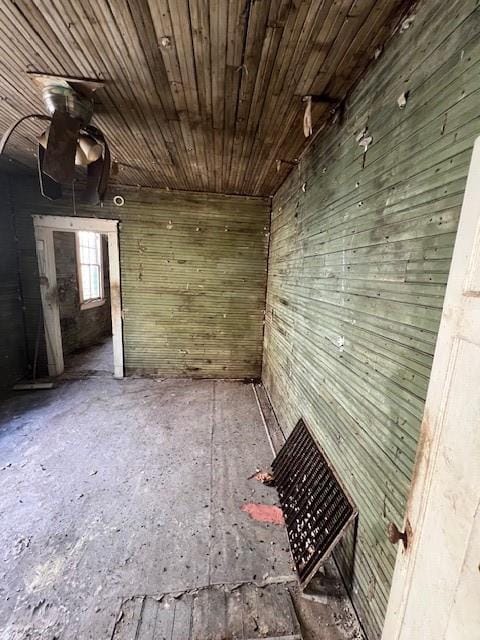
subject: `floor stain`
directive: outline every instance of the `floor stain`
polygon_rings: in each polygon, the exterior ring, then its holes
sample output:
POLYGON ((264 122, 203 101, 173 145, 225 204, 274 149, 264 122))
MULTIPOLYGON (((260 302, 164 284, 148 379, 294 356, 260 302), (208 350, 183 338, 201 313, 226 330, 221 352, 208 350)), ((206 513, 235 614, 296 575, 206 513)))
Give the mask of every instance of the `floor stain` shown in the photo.
POLYGON ((241 510, 249 515, 251 518, 260 522, 270 523, 280 525, 284 525, 284 520, 282 511, 278 506, 258 503, 249 503, 242 505, 241 510))

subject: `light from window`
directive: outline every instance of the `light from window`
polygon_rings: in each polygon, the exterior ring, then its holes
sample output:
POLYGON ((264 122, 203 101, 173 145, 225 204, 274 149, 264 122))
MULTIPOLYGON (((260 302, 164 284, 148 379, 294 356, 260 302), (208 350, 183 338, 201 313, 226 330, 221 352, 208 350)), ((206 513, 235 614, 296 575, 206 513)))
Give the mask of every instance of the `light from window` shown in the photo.
POLYGON ((101 234, 95 232, 85 231, 78 231, 78 254, 79 266, 80 288, 80 299, 81 303, 85 303, 102 299, 102 262, 101 239, 101 234))

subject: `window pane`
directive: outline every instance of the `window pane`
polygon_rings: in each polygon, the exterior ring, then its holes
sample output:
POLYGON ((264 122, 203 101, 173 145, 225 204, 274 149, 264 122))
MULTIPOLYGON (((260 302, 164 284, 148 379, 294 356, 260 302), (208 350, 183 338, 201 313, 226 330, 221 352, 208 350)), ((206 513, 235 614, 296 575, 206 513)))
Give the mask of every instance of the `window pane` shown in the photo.
POLYGON ((78 258, 79 262, 82 286, 82 302, 101 298, 102 259, 101 250, 101 234, 95 232, 83 231, 79 231, 78 236, 79 255, 78 258))
POLYGON ((91 291, 90 280, 91 282, 90 275, 90 267, 84 264, 81 269, 82 279, 82 286, 83 300, 91 299, 91 291))
POLYGON ((95 245, 95 232, 83 231, 79 231, 78 233, 80 245, 88 248, 89 247, 94 247, 95 245))
POLYGON ((81 264, 89 263, 88 262, 88 247, 87 249, 84 245, 80 245, 80 260, 81 264))
POLYGON ((90 266, 91 288, 91 298, 100 298, 100 280, 99 273, 100 271, 98 266, 94 265, 95 266, 90 266))

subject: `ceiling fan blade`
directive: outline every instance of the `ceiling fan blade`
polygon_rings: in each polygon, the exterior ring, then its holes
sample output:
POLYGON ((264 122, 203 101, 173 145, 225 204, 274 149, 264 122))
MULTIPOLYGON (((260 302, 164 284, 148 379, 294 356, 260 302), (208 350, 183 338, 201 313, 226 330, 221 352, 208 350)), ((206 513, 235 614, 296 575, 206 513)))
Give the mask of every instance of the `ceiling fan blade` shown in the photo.
POLYGON ((87 167, 87 180, 86 187, 83 198, 85 203, 95 205, 99 203, 100 199, 99 190, 103 169, 104 162, 103 158, 99 158, 99 159, 91 163, 87 167))
POLYGON ((4 151, 5 147, 10 137, 15 129, 19 125, 25 120, 30 118, 34 118, 42 120, 51 120, 50 116, 48 116, 41 114, 29 114, 22 117, 12 124, 4 133, 0 141, 0 156, 4 151))
POLYGON ((62 189, 60 184, 55 181, 43 171, 43 166, 45 154, 45 150, 40 143, 38 146, 38 155, 37 159, 38 169, 40 188, 42 196, 52 200, 56 200, 62 197, 62 189))
POLYGON ((111 158, 109 148, 106 140, 102 135, 103 139, 104 148, 103 159, 103 164, 102 173, 99 186, 99 198, 101 202, 103 202, 107 191, 110 173, 111 162, 111 158))
POLYGON ((81 121, 73 117, 62 111, 55 111, 52 117, 52 121, 50 126, 47 146, 43 166, 43 171, 54 180, 59 183, 69 183, 73 181, 75 173, 75 160, 77 141, 81 126, 81 121))
POLYGON ((98 143, 102 145, 103 150, 101 158, 87 167, 87 182, 88 202, 93 203, 103 202, 108 186, 111 162, 111 157, 109 147, 105 137, 99 129, 92 125, 88 125, 85 129, 86 133, 94 139, 98 143), (101 167, 100 176, 98 173, 101 167), (92 174, 90 178, 90 173, 92 174))

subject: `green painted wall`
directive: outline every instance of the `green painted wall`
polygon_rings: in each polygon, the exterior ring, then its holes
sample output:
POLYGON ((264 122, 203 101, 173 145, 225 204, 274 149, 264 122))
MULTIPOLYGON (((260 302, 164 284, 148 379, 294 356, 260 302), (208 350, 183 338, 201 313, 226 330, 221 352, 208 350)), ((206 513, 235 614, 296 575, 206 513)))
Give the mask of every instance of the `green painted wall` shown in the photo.
POLYGON ((414 23, 405 32, 396 34, 347 101, 343 118, 323 131, 273 199, 263 378, 281 424, 288 433, 302 415, 314 430, 357 503, 360 513, 355 548, 345 543, 338 556, 356 606, 371 639, 380 637, 396 552, 384 534, 388 521, 402 523, 460 208, 474 139, 480 132, 480 11, 474 1, 443 0, 418 4, 414 23), (356 138, 366 125, 373 140, 365 156, 356 138), (408 90, 407 107, 400 109, 396 100, 408 90))
POLYGON ((0 392, 5 391, 21 378, 25 370, 26 364, 25 341, 17 264, 17 250, 9 187, 7 177, 0 177, 0 337, 0 392))
MULTIPOLYGON (((77 215, 119 219, 122 299, 124 314, 124 349, 127 374, 136 373, 166 376, 210 377, 259 377, 261 370, 268 234, 270 204, 268 199, 120 188, 114 192, 125 196, 125 206, 117 207, 112 204, 112 192, 103 208, 77 206, 77 215)), ((40 198, 35 180, 16 180, 12 186, 15 214, 21 242, 21 272, 25 299, 30 360, 32 356, 39 305, 39 286, 31 214, 72 215, 71 197, 55 203, 40 198)))

